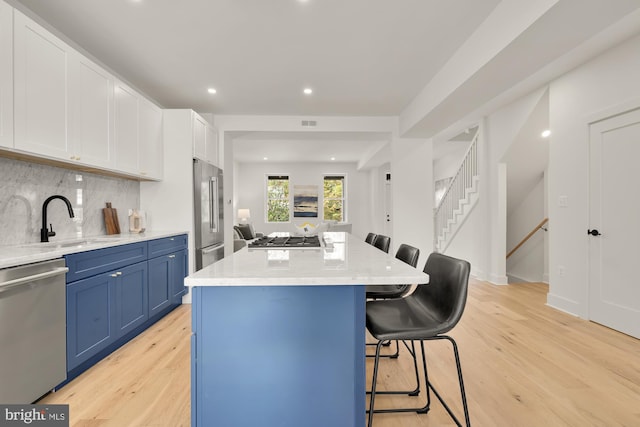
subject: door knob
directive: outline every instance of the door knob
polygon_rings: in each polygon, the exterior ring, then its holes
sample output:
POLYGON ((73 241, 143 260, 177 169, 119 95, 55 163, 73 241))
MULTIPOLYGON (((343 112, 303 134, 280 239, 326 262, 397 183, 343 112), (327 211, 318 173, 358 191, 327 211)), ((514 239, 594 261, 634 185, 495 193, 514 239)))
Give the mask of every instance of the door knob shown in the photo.
POLYGON ((588 230, 588 234, 594 236, 599 236, 602 234, 596 229, 592 229, 594 230, 588 230))

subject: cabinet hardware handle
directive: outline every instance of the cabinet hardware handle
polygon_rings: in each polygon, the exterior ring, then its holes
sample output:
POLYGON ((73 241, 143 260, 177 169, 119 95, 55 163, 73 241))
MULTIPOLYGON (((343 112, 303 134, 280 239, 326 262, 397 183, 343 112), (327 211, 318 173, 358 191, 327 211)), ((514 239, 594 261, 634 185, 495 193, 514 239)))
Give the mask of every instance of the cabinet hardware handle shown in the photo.
POLYGON ((27 277, 23 277, 11 280, 4 282, 0 282, 0 292, 4 292, 14 287, 21 286, 21 285, 28 284, 34 281, 43 279, 51 277, 56 275, 63 274, 69 271, 68 267, 61 267, 50 271, 36 274, 27 277))
POLYGON ((169 254, 168 258, 174 258, 177 256, 174 254, 170 255, 169 254))
POLYGON ((117 277, 117 275, 115 272, 114 274, 110 274, 110 277, 115 277, 113 278, 117 277))

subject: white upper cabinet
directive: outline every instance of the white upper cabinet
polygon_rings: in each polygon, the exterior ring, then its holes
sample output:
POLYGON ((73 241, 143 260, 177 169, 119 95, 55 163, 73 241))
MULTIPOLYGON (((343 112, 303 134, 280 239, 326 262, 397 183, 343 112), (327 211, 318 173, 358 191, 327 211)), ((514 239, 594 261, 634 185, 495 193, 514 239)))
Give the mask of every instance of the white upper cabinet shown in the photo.
POLYGON ((115 155, 113 131, 114 97, 114 77, 96 64, 79 54, 73 54, 69 70, 71 121, 69 126, 70 146, 73 152, 72 159, 88 165, 106 168, 115 168, 115 155))
POLYGON ((206 160, 206 129, 208 125, 206 121, 201 117, 195 113, 193 115, 193 155, 194 157, 202 160, 206 160))
POLYGON ((139 158, 140 174, 146 178, 159 180, 163 178, 163 163, 164 159, 163 152, 163 130, 162 125, 163 117, 162 110, 146 99, 141 98, 139 104, 139 158))
POLYGON ((162 110, 116 78, 112 74, 77 51, 19 11, 0 0, 0 147, 36 158, 52 159, 145 179, 160 180, 163 175, 163 153, 162 110))
POLYGON ((206 120, 196 113, 193 113, 193 156, 199 159, 218 166, 218 150, 217 133, 215 128, 209 124, 206 120))
POLYGON ((0 146, 12 148, 14 144, 13 137, 13 17, 13 9, 6 3, 0 1, 0 146))
POLYGON ((14 145, 16 149, 67 160, 74 155, 67 133, 68 115, 68 97, 69 91, 67 73, 71 48, 42 27, 18 11, 14 10, 14 135, 14 145))
POLYGON ((162 110, 120 81, 116 81, 115 88, 115 120, 114 127, 116 158, 116 170, 136 175, 146 179, 158 180, 162 179, 163 171, 162 110))
POLYGON ((217 130, 212 126, 207 126, 205 135, 206 137, 205 145, 206 149, 205 151, 206 161, 214 165, 218 166, 218 143, 217 130))
POLYGON ((139 170, 138 161, 139 157, 138 150, 138 103, 139 97, 137 93, 121 82, 117 81, 115 85, 115 137, 116 159, 116 168, 121 171, 133 174, 138 174, 139 170))

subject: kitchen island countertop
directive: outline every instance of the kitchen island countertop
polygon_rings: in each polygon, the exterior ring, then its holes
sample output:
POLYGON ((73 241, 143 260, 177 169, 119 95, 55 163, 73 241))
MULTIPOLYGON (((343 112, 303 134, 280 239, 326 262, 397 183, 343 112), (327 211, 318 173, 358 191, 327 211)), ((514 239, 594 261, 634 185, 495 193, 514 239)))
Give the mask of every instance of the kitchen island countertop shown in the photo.
POLYGON ((321 238, 322 248, 293 248, 289 249, 245 248, 185 278, 186 286, 287 286, 395 284, 428 284, 428 275, 413 267, 380 250, 371 250, 372 247, 351 234, 342 232, 325 232, 321 238))

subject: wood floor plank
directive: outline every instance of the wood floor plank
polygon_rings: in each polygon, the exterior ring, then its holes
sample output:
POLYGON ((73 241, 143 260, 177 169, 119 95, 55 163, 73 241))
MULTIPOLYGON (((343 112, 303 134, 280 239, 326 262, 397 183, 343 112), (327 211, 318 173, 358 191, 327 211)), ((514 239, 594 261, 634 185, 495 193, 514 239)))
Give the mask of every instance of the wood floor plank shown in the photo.
MULTIPOLYGON (((640 341, 597 324, 583 320, 546 306, 547 285, 541 284, 519 284, 500 286, 471 280, 466 310, 460 323, 451 333, 459 345, 472 425, 477 426, 640 426, 640 341)), ((142 334, 57 392, 47 396, 39 403, 66 403, 70 405, 71 426, 81 427, 128 426, 190 426, 190 306, 184 304, 142 334)), ((426 345, 430 378, 456 413, 462 414, 453 356, 447 342, 431 342, 426 345)), ((432 408, 428 414, 380 414, 375 416, 375 427, 454 426, 439 402, 432 399, 432 408)), ((412 361, 405 349, 401 349, 400 359, 381 361, 379 389, 409 388, 415 384, 412 361)), ((421 397, 381 397, 376 400, 380 406, 414 405, 421 397)), ((370 357, 367 361, 367 375, 370 382, 372 363, 370 357)))

